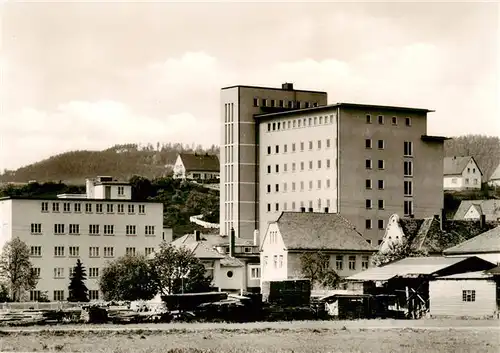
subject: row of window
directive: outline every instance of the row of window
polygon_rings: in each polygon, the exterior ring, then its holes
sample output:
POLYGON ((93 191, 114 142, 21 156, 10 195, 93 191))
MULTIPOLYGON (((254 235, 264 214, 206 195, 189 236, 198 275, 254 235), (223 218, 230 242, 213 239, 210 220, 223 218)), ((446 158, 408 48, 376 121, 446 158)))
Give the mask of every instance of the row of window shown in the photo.
MULTIPOLYGON (((317 160, 315 164, 314 161, 308 161, 308 170, 312 170, 316 167, 317 170, 324 168, 329 170, 332 166, 331 159, 326 159, 324 165, 322 160, 317 160)), ((291 172, 297 172, 297 164, 300 168, 300 172, 305 170, 305 161, 297 162, 291 163, 291 172)), ((280 173, 280 165, 275 163, 274 173, 280 173)), ((288 172, 288 164, 284 162, 283 167, 283 171, 284 173, 288 172)), ((272 174, 272 166, 267 164, 267 174, 272 174)))
MULTIPOLYGON (((72 212, 71 204, 73 207, 73 212, 78 213, 82 213, 82 204, 78 203, 62 202, 62 210, 67 213, 72 212)), ((95 205, 95 213, 104 213, 104 204, 100 203, 95 204, 89 203, 84 203, 85 213, 92 213, 95 205)), ((115 213, 115 205, 117 212, 121 214, 125 213, 125 204, 106 204, 106 213, 115 213)), ((61 208, 60 206, 61 202, 52 202, 52 212, 60 212, 61 208)), ((45 212, 49 212, 49 202, 45 201, 41 203, 41 211, 45 213, 45 212)), ((130 214, 134 214, 136 209, 134 204, 127 204, 127 212, 130 214)), ((145 214, 146 205, 137 205, 139 215, 140 214, 145 214)))
MULTIPOLYGON (((64 290, 54 290, 53 293, 53 301, 65 301, 66 299, 64 290)), ((30 301, 37 301, 41 299, 42 297, 42 292, 39 290, 31 290, 30 293, 30 301)), ((89 290, 88 293, 88 298, 91 300, 99 300, 99 291, 97 290, 89 290)))
POLYGON ((287 130, 304 127, 309 127, 323 125, 334 124, 334 115, 326 115, 324 116, 294 119, 290 120, 281 120, 276 122, 268 123, 267 126, 267 132, 276 131, 280 131, 287 130))
MULTIPOLYGON (((274 269, 279 269, 283 267, 284 261, 284 255, 272 255, 272 265, 274 269)), ((335 268, 338 272, 344 270, 344 255, 335 255, 335 268)), ((348 255, 348 269, 352 271, 356 270, 357 264, 357 260, 355 255, 348 255)), ((368 269, 369 265, 369 256, 362 256, 361 263, 361 269, 364 270, 368 269)), ((268 262, 269 260, 269 256, 263 256, 263 266, 264 270, 269 264, 268 262)))
MULTIPOLYGON (((314 141, 308 141, 308 150, 310 151, 314 150, 314 147, 316 144, 317 150, 321 150, 321 149, 323 145, 322 140, 317 140, 315 145, 314 141)), ((297 151, 297 144, 295 143, 291 143, 290 147, 292 153, 297 151)), ((331 139, 326 139, 325 142, 325 148, 331 148, 332 142, 331 144, 331 139)), ((299 142, 300 152, 303 152, 305 149, 305 142, 299 142)), ((280 153, 280 145, 275 145, 274 151, 275 155, 280 153)), ((283 153, 288 153, 288 145, 284 143, 283 148, 283 153)), ((267 146, 267 154, 271 156, 272 150, 272 146, 267 146)))
MULTIPOLYGON (((452 178, 452 181, 451 179, 452 184, 457 184, 458 179, 456 178, 452 178)), ((466 185, 470 185, 470 181, 469 178, 465 178, 465 183, 466 185)), ((473 181, 473 185, 478 185, 478 179, 474 178, 473 181)))
MULTIPOLYGON (((378 124, 383 125, 385 124, 385 116, 383 115, 379 115, 378 114, 377 119, 378 124)), ((367 114, 366 117, 366 124, 370 124, 374 123, 374 119, 373 119, 371 114, 367 114)), ((397 126, 398 124, 398 117, 396 116, 392 116, 390 121, 393 126, 397 126)), ((409 117, 404 117, 405 125, 407 126, 411 126, 411 118, 409 117)))
MULTIPOLYGON (((124 234, 120 232, 115 233, 115 225, 105 225, 101 228, 99 224, 90 224, 88 227, 88 234, 95 236, 101 235, 101 230, 103 235, 110 236, 124 234)), ((69 224, 67 228, 65 224, 54 224, 53 234, 58 235, 66 234, 75 235, 81 235, 81 228, 79 224, 69 224)), ((31 223, 30 228, 31 234, 34 234, 38 235, 43 233, 42 224, 40 223, 31 223)), ((144 235, 149 236, 155 236, 155 225, 144 225, 144 235)), ((125 235, 137 235, 137 229, 136 225, 125 225, 125 235)))
MULTIPOLYGON (((413 155, 413 142, 409 141, 404 141, 403 146, 403 156, 406 157, 412 157, 413 155)), ((385 149, 386 145, 385 140, 381 139, 377 140, 377 148, 381 150, 385 149)), ((365 149, 371 149, 373 148, 373 144, 372 139, 365 139, 365 149)))
POLYGON ((314 107, 318 106, 318 102, 303 102, 295 100, 289 100, 289 101, 281 99, 281 100, 262 98, 255 97, 253 100, 254 107, 277 107, 284 108, 286 107, 292 109, 298 109, 314 107))
MULTIPOLYGON (((66 250, 65 246, 54 246, 54 257, 66 257, 66 250)), ((68 246, 68 253, 69 257, 80 257, 80 246, 68 246)), ((42 246, 30 246, 30 256, 35 257, 42 257, 42 246)), ((101 257, 100 248, 96 246, 90 246, 89 249, 88 256, 94 258, 101 257)), ((103 257, 115 257, 115 252, 114 247, 108 246, 103 248, 103 257)), ((136 247, 126 247, 125 251, 126 255, 136 256, 136 247)), ((154 247, 145 247, 145 255, 147 256, 154 252, 154 247)))

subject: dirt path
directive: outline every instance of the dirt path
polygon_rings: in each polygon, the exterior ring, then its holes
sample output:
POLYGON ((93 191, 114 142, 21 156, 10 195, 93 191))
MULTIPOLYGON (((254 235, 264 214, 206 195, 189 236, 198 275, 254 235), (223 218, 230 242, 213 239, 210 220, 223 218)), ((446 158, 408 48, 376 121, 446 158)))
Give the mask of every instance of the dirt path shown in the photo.
POLYGON ((249 330, 270 329, 283 330, 306 329, 329 329, 333 330, 352 329, 382 330, 397 329, 410 329, 433 330, 433 331, 454 329, 455 330, 500 330, 500 320, 490 320, 424 319, 422 320, 367 320, 345 321, 305 321, 283 322, 266 322, 235 324, 221 323, 181 323, 159 324, 139 324, 117 325, 110 324, 98 325, 63 325, 1 328, 0 332, 33 332, 33 333, 45 331, 70 332, 106 331, 110 332, 137 331, 143 330, 152 331, 194 331, 217 330, 249 330))

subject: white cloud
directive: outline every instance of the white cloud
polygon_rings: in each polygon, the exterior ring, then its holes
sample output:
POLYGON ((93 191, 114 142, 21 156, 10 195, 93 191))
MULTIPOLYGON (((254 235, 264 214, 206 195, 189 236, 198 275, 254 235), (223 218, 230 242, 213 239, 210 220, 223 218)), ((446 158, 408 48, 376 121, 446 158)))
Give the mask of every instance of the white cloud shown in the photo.
POLYGON ((293 82, 296 88, 324 90, 329 93, 329 103, 348 102, 411 106, 436 109, 436 113, 430 115, 429 133, 451 135, 486 132, 500 135, 500 127, 496 121, 498 110, 494 98, 498 89, 491 78, 468 78, 461 84, 463 74, 451 56, 437 46, 419 42, 403 46, 390 46, 365 53, 348 62, 333 58, 318 60, 307 58, 296 61, 271 63, 267 65, 239 70, 203 51, 188 52, 179 57, 152 64, 143 71, 130 73, 126 78, 128 89, 133 95, 133 101, 127 103, 107 100, 95 101, 71 101, 60 105, 52 111, 40 111, 25 108, 0 120, 0 137, 4 146, 13 146, 10 150, 0 148, 0 168, 14 168, 66 150, 79 149, 102 149, 117 143, 169 141, 173 142, 209 144, 219 144, 219 93, 221 87, 235 84, 279 86, 282 82, 293 82))
POLYGON ((104 149, 114 144, 135 142, 142 143, 168 142, 197 143, 207 145, 212 142, 211 137, 218 132, 218 127, 214 127, 186 112, 167 115, 161 118, 154 118, 135 113, 122 103, 110 101, 87 102, 75 101, 60 105, 55 111, 47 112, 26 109, 0 120, 0 139, 2 147, 0 151, 0 168, 14 168, 40 160, 56 153, 78 149, 104 149))

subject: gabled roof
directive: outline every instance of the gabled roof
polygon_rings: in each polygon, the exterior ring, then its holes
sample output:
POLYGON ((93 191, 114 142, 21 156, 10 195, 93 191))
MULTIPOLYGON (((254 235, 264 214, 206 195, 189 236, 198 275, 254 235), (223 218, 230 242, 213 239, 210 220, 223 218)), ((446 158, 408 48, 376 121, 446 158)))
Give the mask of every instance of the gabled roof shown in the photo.
POLYGON ((454 156, 452 157, 444 157, 443 171, 444 175, 461 175, 464 170, 472 158, 482 176, 482 173, 477 163, 473 157, 469 156, 465 156, 461 157, 454 156))
POLYGON ((477 272, 472 272, 456 274, 445 276, 436 277, 438 278, 436 279, 447 280, 460 280, 481 279, 489 279, 493 277, 493 274, 489 273, 489 271, 475 271, 477 272))
POLYGON ((236 258, 228 256, 227 256, 220 260, 220 262, 221 266, 230 267, 243 267, 244 265, 244 263, 240 260, 236 258))
POLYGON ((459 207, 456 212, 453 218, 455 220, 464 220, 465 216, 471 207, 475 207, 479 214, 485 215, 487 221, 495 221, 500 218, 500 200, 494 199, 490 199, 488 200, 462 200, 459 207))
MULTIPOLYGON (((356 274, 347 278, 347 280, 360 281, 386 281, 396 277, 413 277, 422 275, 427 276, 436 275, 442 273, 447 273, 443 270, 462 262, 466 262, 471 265, 473 263, 477 266, 471 266, 471 268, 478 269, 477 264, 485 270, 492 267, 487 267, 489 262, 476 257, 457 257, 449 258, 437 256, 435 257, 410 257, 397 261, 388 264, 380 267, 374 267, 356 274)), ((462 266, 466 268, 467 266, 462 266)))
POLYGON ((224 255, 220 254, 215 250, 206 245, 201 242, 177 242, 180 238, 172 242, 171 245, 178 248, 185 248, 190 251, 196 258, 203 259, 221 259, 225 257, 224 255))
POLYGON ((285 246, 289 250, 339 250, 362 251, 377 251, 362 236, 347 219, 338 214, 331 213, 293 212, 282 212, 276 223, 282 236, 285 246))
POLYGON ((459 244, 453 247, 444 250, 444 255, 459 254, 468 254, 491 253, 500 253, 500 225, 475 237, 459 244))
POLYGON ((500 181, 500 162, 499 164, 494 171, 490 177, 490 181, 494 181, 496 180, 500 181))
POLYGON ((439 254, 444 250, 448 248, 459 244, 499 225, 499 222, 486 222, 483 228, 478 220, 446 220, 442 231, 439 217, 436 216, 422 219, 399 218, 398 222, 403 232, 405 239, 409 242, 412 249, 416 250, 427 251, 428 253, 439 254))
POLYGON ((197 154, 179 153, 179 155, 185 168, 186 172, 193 171, 220 172, 220 167, 219 159, 216 155, 202 154, 197 154))

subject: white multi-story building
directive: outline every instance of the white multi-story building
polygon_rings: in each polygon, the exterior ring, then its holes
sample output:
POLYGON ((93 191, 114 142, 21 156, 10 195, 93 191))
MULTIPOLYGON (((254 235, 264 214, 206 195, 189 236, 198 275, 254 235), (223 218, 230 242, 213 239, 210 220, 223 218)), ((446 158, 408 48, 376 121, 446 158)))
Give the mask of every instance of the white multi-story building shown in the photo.
POLYGON ((64 194, 52 199, 46 199, 22 197, 9 197, 0 199, 0 248, 11 239, 17 237, 28 245, 31 255, 31 261, 39 276, 38 284, 26 299, 37 300, 42 293, 46 293, 50 300, 66 300, 68 296, 68 286, 72 270, 79 258, 86 268, 87 278, 86 285, 89 290, 90 300, 97 300, 100 296, 98 280, 107 262, 127 254, 149 254, 159 247, 160 243, 164 240, 168 242, 172 241, 172 229, 163 229, 163 206, 162 202, 138 201, 132 200, 131 184, 116 181, 110 177, 99 177, 94 180, 86 180, 86 194, 64 194))
POLYGON ((396 212, 408 217, 423 217, 440 214, 443 206, 443 137, 427 136, 427 109, 363 104, 341 103, 328 105, 326 92, 296 90, 289 82, 280 88, 237 86, 223 88, 221 94, 222 125, 220 203, 220 232, 225 235, 233 227, 238 237, 250 239, 255 228, 265 235, 270 223, 275 222, 283 211, 339 213, 350 221, 370 244, 379 245, 383 237, 387 218, 396 212))

